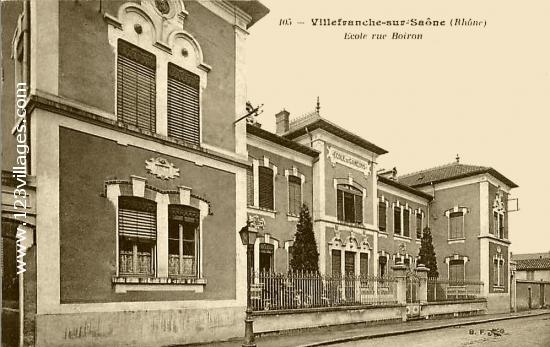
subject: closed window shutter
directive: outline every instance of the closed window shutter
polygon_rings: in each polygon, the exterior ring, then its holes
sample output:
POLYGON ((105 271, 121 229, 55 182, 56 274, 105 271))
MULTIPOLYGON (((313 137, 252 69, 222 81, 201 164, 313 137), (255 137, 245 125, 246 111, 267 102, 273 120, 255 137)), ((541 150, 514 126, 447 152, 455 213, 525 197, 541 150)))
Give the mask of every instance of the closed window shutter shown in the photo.
POLYGON ((168 67, 168 130, 168 136, 174 137, 189 143, 196 145, 200 145, 200 116, 199 87, 200 77, 169 62, 168 67))
POLYGON ((460 283, 464 282, 464 262, 461 260, 451 260, 449 264, 449 281, 452 283, 460 283))
POLYGON ((295 176, 289 176, 289 182, 288 180, 289 188, 289 212, 292 214, 298 215, 300 211, 301 197, 301 179, 295 176))
POLYGON ((332 274, 335 275, 340 275, 341 273, 341 251, 337 250, 332 250, 332 274))
POLYGON ((401 209, 400 207, 396 207, 395 209, 394 207, 394 233, 400 234, 401 232, 401 209))
POLYGON ((247 168, 247 204, 250 206, 254 205, 254 184, 253 171, 250 167, 248 170, 247 168))
POLYGON ((274 209, 273 202, 273 172, 270 168, 261 166, 259 169, 259 203, 260 207, 273 210, 274 209))
POLYGON ((417 238, 421 238, 422 236, 422 216, 419 212, 416 216, 416 236, 417 238))
POLYGON ((385 231, 386 229, 386 205, 384 202, 380 202, 378 206, 378 208, 379 216, 378 214, 379 220, 379 228, 381 231, 385 231))
POLYGON ((368 254, 366 253, 360 253, 360 275, 363 276, 367 276, 368 274, 368 254))
POLYGON ((363 218, 362 211, 363 204, 362 206, 362 196, 356 195, 354 196, 355 212, 355 222, 358 223, 362 223, 362 216, 363 218))
POLYGON ((410 215, 409 210, 404 210, 403 217, 403 228, 404 230, 403 235, 408 237, 409 235, 410 237, 410 221, 409 219, 410 215))
POLYGON ((344 199, 343 195, 344 195, 343 191, 339 190, 337 190, 337 219, 341 221, 344 219, 344 215, 343 211, 344 207, 343 199, 344 199))
POLYGON ((154 132, 156 128, 156 59, 154 55, 124 41, 119 40, 118 45, 117 70, 117 118, 121 122, 154 132))
POLYGON ((450 214, 450 224, 451 228, 450 233, 450 237, 451 239, 458 238, 462 238, 464 237, 462 228, 463 226, 463 214, 460 212, 454 212, 450 214))
POLYGON ((132 238, 148 239, 152 240, 156 240, 156 203, 144 199, 132 197, 119 197, 119 235, 132 238))

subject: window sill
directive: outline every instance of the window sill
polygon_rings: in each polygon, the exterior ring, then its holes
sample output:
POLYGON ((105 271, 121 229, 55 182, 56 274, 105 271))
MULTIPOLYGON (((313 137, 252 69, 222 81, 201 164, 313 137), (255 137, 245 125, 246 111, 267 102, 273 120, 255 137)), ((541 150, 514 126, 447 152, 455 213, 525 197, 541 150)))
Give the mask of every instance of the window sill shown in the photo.
POLYGON ((202 293, 207 282, 205 278, 184 278, 162 277, 149 277, 127 276, 121 276, 117 277, 115 276, 111 278, 116 293, 125 293, 129 291, 193 291, 197 293, 202 293))
POLYGON ((288 221, 294 222, 298 222, 299 220, 299 216, 291 213, 287 213, 287 217, 288 221))
POLYGON ((412 239, 409 237, 399 235, 395 234, 394 235, 394 239, 402 240, 403 241, 410 242, 412 239))
POLYGON ((279 213, 277 211, 265 208, 254 206, 249 205, 248 208, 249 212, 254 213, 258 213, 256 214, 262 215, 273 218, 275 218, 277 213, 279 213))
POLYGON ((454 239, 448 239, 448 244, 463 243, 465 243, 465 238, 458 238, 454 239))
POLYGON ((503 286, 494 285, 493 287, 493 291, 496 292, 503 292, 505 291, 505 287, 503 286))
POLYGON ((388 237, 388 233, 385 231, 379 231, 379 234, 378 232, 379 237, 387 238, 388 237))

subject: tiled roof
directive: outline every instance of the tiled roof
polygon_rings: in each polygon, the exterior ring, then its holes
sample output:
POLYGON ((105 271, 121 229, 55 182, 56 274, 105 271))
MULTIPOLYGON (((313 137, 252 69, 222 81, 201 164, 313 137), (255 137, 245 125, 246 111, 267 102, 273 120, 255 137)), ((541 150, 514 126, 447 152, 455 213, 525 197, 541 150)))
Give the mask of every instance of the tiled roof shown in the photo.
POLYGON ((515 261, 517 262, 516 269, 519 270, 550 270, 550 258, 540 258, 538 259, 525 259, 515 261))
POLYGON ((312 157, 317 157, 319 154, 319 152, 312 148, 303 145, 280 136, 263 129, 257 126, 247 124, 247 133, 254 135, 269 141, 280 145, 312 157))
POLYGON ((378 177, 378 181, 408 192, 416 195, 426 199, 430 202, 433 198, 433 196, 411 187, 386 177, 379 175, 378 177))
POLYGON ((313 112, 290 122, 290 129, 283 136, 291 140, 303 135, 316 129, 322 129, 360 147, 379 155, 389 153, 384 149, 341 127, 321 117, 318 112, 313 112))
POLYGON ((467 177, 485 173, 490 174, 512 188, 519 187, 515 183, 510 180, 491 167, 468 165, 456 162, 454 163, 448 164, 408 174, 398 177, 398 181, 412 187, 420 187, 432 183, 438 183, 455 179, 467 177))

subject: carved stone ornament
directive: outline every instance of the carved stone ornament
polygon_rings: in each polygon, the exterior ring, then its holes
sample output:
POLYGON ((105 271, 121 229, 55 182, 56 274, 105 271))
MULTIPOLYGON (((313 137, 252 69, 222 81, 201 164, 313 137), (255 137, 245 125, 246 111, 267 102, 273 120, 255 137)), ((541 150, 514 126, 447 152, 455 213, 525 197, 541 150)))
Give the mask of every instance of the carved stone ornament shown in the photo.
POLYGON ((400 254, 405 254, 406 252, 406 245, 403 243, 402 242, 399 246, 399 250, 400 254))
POLYGON ((169 13, 170 11, 170 4, 168 0, 155 0, 155 5, 161 14, 165 15, 169 13))
POLYGON ((265 225, 265 221, 264 218, 257 215, 249 215, 248 218, 249 223, 250 221, 250 226, 254 227, 257 230, 263 230, 265 225))
POLYGON ((358 159, 347 154, 331 146, 328 147, 327 157, 330 161, 332 166, 335 167, 336 163, 338 163, 362 172, 365 177, 369 175, 371 170, 371 162, 358 159))
POLYGON ((497 193, 493 202, 493 210, 497 211, 498 212, 505 212, 505 205, 503 199, 503 194, 501 193, 497 193))
POLYGON ((180 176, 179 170, 174 164, 169 162, 165 159, 160 157, 155 157, 157 158, 152 158, 145 161, 146 167, 147 172, 159 178, 166 180, 175 178, 180 176))

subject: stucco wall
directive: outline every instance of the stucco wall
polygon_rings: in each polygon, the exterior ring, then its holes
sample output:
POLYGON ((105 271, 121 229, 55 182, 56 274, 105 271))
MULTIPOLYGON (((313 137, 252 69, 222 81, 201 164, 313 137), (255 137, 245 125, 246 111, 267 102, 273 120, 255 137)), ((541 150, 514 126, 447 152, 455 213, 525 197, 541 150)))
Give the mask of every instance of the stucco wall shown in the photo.
POLYGON ((475 183, 457 187, 439 190, 436 190, 434 199, 430 207, 430 224, 436 256, 438 261, 438 269, 440 278, 444 279, 448 278, 448 270, 445 261, 445 257, 449 257, 455 254, 468 257, 465 267, 466 280, 480 280, 479 271, 480 273, 479 242, 478 238, 480 231, 480 191, 479 184, 475 183), (449 221, 444 212, 456 206, 467 207, 469 211, 464 218, 464 231, 465 239, 463 242, 449 243, 448 231, 449 229, 449 221))
POLYGON ((61 303, 160 300, 229 299, 235 299, 236 224, 235 217, 235 175, 177 158, 162 156, 180 168, 180 177, 172 180, 161 180, 147 173, 145 169, 145 160, 159 156, 157 153, 130 146, 119 145, 115 142, 64 128, 60 128, 60 212, 61 284, 61 303), (203 293, 183 292, 129 292, 125 294, 115 294, 111 284, 111 277, 116 274, 115 227, 115 211, 113 205, 103 196, 105 180, 128 179, 131 174, 147 178, 147 183, 159 189, 176 189, 179 185, 191 187, 193 193, 211 200, 213 214, 203 220, 203 273, 208 282, 203 293))

